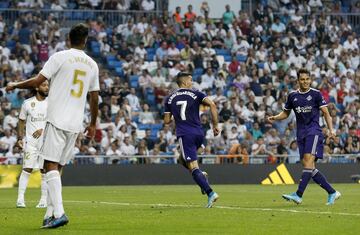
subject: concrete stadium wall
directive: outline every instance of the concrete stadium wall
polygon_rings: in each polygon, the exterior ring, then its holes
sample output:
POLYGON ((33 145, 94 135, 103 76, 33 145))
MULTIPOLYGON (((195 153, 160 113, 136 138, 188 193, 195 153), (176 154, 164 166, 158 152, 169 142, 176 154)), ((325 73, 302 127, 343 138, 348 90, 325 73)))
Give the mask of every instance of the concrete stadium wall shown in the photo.
MULTIPOLYGON (((63 185, 70 186, 111 185, 158 185, 193 184, 191 175, 181 165, 90 165, 70 166, 65 167, 63 175, 63 185)), ((201 169, 207 171, 210 177, 209 179, 212 184, 259 184, 268 177, 270 173, 275 171, 277 165, 241 165, 229 164, 227 165, 202 165, 201 169)), ((356 164, 318 164, 317 168, 324 173, 330 182, 335 183, 352 183, 351 175, 360 174, 360 165, 356 164)), ((302 168, 300 164, 285 165, 296 183, 301 175, 302 168)))

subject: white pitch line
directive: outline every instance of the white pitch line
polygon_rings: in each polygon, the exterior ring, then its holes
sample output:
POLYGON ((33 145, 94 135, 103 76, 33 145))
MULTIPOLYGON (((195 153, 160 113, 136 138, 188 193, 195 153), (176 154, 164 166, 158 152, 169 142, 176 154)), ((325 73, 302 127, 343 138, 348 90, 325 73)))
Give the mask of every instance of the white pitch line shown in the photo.
MULTIPOLYGON (((233 206, 214 206, 214 208, 232 210, 255 211, 265 211, 282 212, 293 213, 316 214, 330 215, 353 216, 358 216, 360 217, 359 213, 334 212, 326 211, 304 211, 291 209, 287 209, 265 208, 239 207, 233 206)), ((79 203, 102 204, 112 205, 127 206, 142 206, 165 207, 171 207, 192 208, 202 208, 201 206, 197 205, 175 204, 167 204, 157 203, 153 204, 139 203, 117 202, 94 201, 77 201, 72 200, 68 201, 63 201, 66 203, 79 203)))

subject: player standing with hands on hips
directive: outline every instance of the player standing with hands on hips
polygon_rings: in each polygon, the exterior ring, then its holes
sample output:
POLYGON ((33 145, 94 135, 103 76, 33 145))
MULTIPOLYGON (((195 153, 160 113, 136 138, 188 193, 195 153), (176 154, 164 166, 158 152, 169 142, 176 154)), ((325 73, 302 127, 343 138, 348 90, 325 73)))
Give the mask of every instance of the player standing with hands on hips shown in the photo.
POLYGON ((50 88, 48 99, 47 121, 44 133, 44 142, 41 151, 44 161, 44 167, 46 174, 49 200, 47 210, 43 222, 42 228, 55 228, 67 224, 69 221, 64 211, 62 197, 62 186, 60 174, 61 169, 73 156, 73 151, 78 134, 83 130, 84 113, 87 95, 89 92, 89 97, 91 117, 90 123, 86 130, 88 137, 93 138, 96 130, 96 120, 98 113, 99 70, 97 63, 83 51, 85 47, 89 31, 88 25, 80 23, 72 27, 69 34, 71 49, 58 52, 51 56, 37 76, 31 79, 21 82, 13 83, 9 83, 6 89, 8 91, 12 90, 16 88, 23 89, 32 89, 37 87, 47 79, 50 83, 50 88))
POLYGON ((212 127, 215 137, 219 134, 217 110, 215 104, 204 93, 192 89, 192 78, 191 74, 181 72, 177 75, 176 80, 179 88, 167 97, 165 101, 165 110, 164 123, 167 124, 171 123, 171 117, 174 116, 176 127, 176 133, 180 146, 182 159, 186 164, 187 169, 190 171, 194 180, 205 193, 207 194, 208 198, 207 208, 211 208, 213 204, 219 197, 217 193, 213 191, 208 182, 206 177, 200 169, 197 160, 197 151, 202 146, 204 139, 204 134, 201 126, 199 108, 201 104, 209 106, 212 117, 212 127))
POLYGON ((328 111, 327 103, 319 91, 310 87, 311 83, 310 73, 305 69, 300 69, 298 72, 298 78, 299 90, 289 93, 284 110, 279 114, 268 118, 269 122, 286 119, 290 114, 291 110, 294 110, 296 116, 297 130, 297 141, 299 148, 300 158, 302 159, 303 169, 301 179, 296 192, 288 195, 286 194, 282 196, 285 199, 300 204, 302 201, 302 197, 307 185, 311 178, 328 193, 327 205, 331 205, 342 195, 329 184, 324 176, 315 166, 316 159, 323 159, 323 145, 324 137, 319 123, 320 111, 321 110, 324 116, 329 132, 330 137, 335 137, 335 132, 332 125, 332 119, 328 111))
POLYGON ((48 81, 44 81, 39 87, 35 89, 36 95, 24 101, 21 107, 21 110, 19 115, 18 130, 18 135, 17 146, 24 150, 23 163, 23 168, 19 180, 18 195, 16 207, 21 208, 25 208, 26 206, 24 197, 28 182, 33 169, 37 169, 40 168, 42 178, 41 179, 41 198, 36 208, 47 208, 47 187, 45 173, 42 165, 43 161, 41 158, 40 149, 43 142, 43 132, 46 124, 47 104, 47 97, 49 89, 49 85, 48 81), (25 141, 23 140, 24 136, 24 127, 26 127, 25 141))

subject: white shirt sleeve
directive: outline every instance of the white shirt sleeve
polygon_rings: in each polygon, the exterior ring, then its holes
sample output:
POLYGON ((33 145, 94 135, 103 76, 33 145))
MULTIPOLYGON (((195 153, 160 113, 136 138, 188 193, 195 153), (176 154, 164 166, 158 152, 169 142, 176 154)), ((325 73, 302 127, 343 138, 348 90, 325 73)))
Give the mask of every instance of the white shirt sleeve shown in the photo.
POLYGON ((26 108, 25 107, 26 103, 24 102, 21 107, 20 114, 19 115, 19 119, 22 120, 26 120, 26 116, 27 116, 26 112, 26 108))
POLYGON ((100 90, 99 85, 99 69, 97 65, 96 66, 94 76, 90 83, 89 92, 94 91, 98 91, 100 90))
POLYGON ((47 78, 49 80, 51 79, 54 74, 56 74, 60 67, 60 61, 56 58, 57 56, 56 52, 55 54, 51 56, 45 64, 43 68, 40 72, 40 74, 41 74, 47 78))

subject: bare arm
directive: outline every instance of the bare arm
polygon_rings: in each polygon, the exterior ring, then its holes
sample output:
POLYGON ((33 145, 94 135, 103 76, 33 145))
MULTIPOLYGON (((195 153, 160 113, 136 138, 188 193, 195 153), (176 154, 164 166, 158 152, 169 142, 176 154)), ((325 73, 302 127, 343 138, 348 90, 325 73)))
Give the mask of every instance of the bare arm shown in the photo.
POLYGON ((17 129, 17 136, 18 140, 22 140, 24 136, 24 130, 25 124, 25 120, 19 119, 17 129))
POLYGON ((22 149, 23 147, 23 143, 22 141, 24 137, 24 130, 25 124, 25 120, 19 119, 17 129, 17 140, 16 145, 22 149))
POLYGON ((319 108, 321 109, 319 110, 321 110, 323 114, 329 131, 330 131, 330 135, 328 136, 332 137, 335 137, 335 132, 333 128, 332 121, 332 119, 329 113, 327 106, 323 106, 319 108))
POLYGON ((171 122, 171 115, 172 117, 171 113, 165 113, 164 116, 164 124, 170 124, 171 122))
POLYGON ((210 107, 210 112, 211 112, 213 128, 214 136, 217 136, 219 134, 220 130, 218 128, 218 117, 217 110, 216 106, 214 102, 208 98, 206 98, 201 102, 204 104, 210 107))
POLYGON ((89 100, 90 106, 90 110, 91 118, 89 126, 86 128, 85 132, 87 132, 86 136, 90 138, 92 138, 95 136, 96 128, 96 122, 98 114, 98 91, 93 91, 89 93, 90 95, 90 102, 89 100))
POLYGON ((271 116, 267 119, 270 121, 284 120, 285 119, 289 117, 291 110, 284 110, 278 114, 274 116, 271 116))
POLYGON ((21 89, 32 89, 37 87, 47 79, 47 78, 42 75, 43 74, 38 74, 37 76, 27 80, 19 82, 12 82, 7 85, 6 90, 6 91, 10 91, 16 89, 16 88, 21 89))
POLYGON ((91 118, 90 125, 95 127, 98 114, 98 91, 93 91, 91 92, 90 93, 90 108, 91 118))

